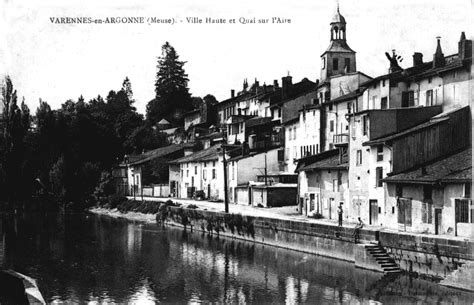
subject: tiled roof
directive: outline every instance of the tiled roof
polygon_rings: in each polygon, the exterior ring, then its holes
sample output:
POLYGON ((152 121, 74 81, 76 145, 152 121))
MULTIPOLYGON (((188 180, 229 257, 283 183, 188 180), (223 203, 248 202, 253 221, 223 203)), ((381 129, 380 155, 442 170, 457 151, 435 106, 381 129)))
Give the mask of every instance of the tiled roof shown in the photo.
POLYGON ((326 151, 316 155, 300 159, 297 166, 296 171, 320 170, 329 169, 348 169, 349 164, 348 163, 348 158, 347 154, 343 156, 341 161, 339 155, 339 149, 334 149, 332 150, 326 151))
POLYGON ((174 163, 178 164, 180 163, 195 162, 214 161, 218 161, 218 153, 220 150, 220 145, 215 145, 203 150, 202 150, 190 155, 171 161, 170 163, 174 163))
POLYGON ((375 82, 379 81, 383 79, 390 79, 396 81, 400 81, 412 79, 418 79, 424 77, 451 70, 460 68, 465 65, 469 65, 469 62, 473 60, 470 58, 462 60, 456 57, 456 53, 455 55, 446 56, 445 59, 451 58, 447 64, 443 66, 439 67, 433 68, 433 61, 426 62, 418 66, 410 67, 403 70, 393 72, 388 74, 382 75, 361 84, 360 87, 366 87, 371 85, 375 82))
POLYGON ((329 103, 336 103, 346 101, 362 95, 363 93, 363 91, 359 90, 355 90, 349 93, 336 98, 329 101, 329 103))
POLYGON ((243 159, 256 156, 256 155, 265 153, 272 150, 278 149, 280 148, 270 148, 263 151, 253 152, 248 153, 250 154, 243 155, 239 155, 231 158, 227 160, 227 162, 238 161, 242 159, 243 159))
POLYGON ((139 155, 132 155, 128 157, 129 161, 129 165, 135 165, 144 163, 157 158, 161 158, 176 152, 185 148, 188 148, 193 147, 193 144, 183 143, 181 144, 176 144, 170 145, 153 150, 144 153, 139 155))
POLYGON ((470 106, 459 108, 454 108, 441 113, 433 117, 428 121, 410 128, 403 131, 399 132, 393 134, 369 141, 363 143, 364 146, 368 146, 381 144, 407 135, 442 123, 450 119, 448 115, 452 113, 460 110, 470 106))
POLYGON ((447 183, 463 183, 472 181, 472 149, 469 148, 462 151, 434 162, 420 166, 415 169, 402 173, 387 177, 381 181, 391 183, 419 183, 424 184, 447 183))
POLYGON ((355 53, 348 45, 346 41, 342 40, 332 40, 330 43, 329 47, 327 49, 323 54, 324 54, 327 52, 338 52, 355 53))
POLYGON ((315 83, 311 81, 306 78, 304 78, 304 79, 297 83, 291 85, 288 90, 289 90, 288 95, 287 97, 283 99, 281 95, 271 101, 271 106, 277 106, 285 103, 286 102, 290 101, 300 96, 316 90, 316 83, 315 83))
POLYGON ((245 122, 245 126, 248 127, 258 126, 259 125, 266 124, 272 121, 272 118, 270 117, 255 117, 250 119, 245 122))

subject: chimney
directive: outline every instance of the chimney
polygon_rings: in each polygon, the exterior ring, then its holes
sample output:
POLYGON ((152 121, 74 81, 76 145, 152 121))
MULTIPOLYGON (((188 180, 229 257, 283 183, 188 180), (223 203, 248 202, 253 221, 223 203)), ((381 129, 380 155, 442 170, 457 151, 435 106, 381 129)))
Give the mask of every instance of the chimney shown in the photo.
POLYGON ((461 60, 472 57, 472 40, 467 40, 464 32, 462 32, 461 35, 460 40, 458 44, 458 55, 461 60))
POLYGON ((234 98, 235 96, 235 90, 233 89, 231 89, 231 98, 234 98))
POLYGON ((283 77, 282 78, 282 98, 284 99, 288 97, 289 95, 289 91, 292 85, 292 77, 288 75, 289 76, 283 77))
POLYGON ((278 88, 279 88, 278 80, 274 80, 273 84, 274 90, 278 88))
POLYGON ((438 36, 437 39, 437 46, 435 54, 433 56, 433 68, 436 68, 441 67, 445 65, 445 58, 443 53, 442 52, 440 42, 441 37, 438 36))
POLYGON ((413 55, 413 67, 415 67, 419 66, 423 64, 423 54, 419 52, 415 52, 413 55))

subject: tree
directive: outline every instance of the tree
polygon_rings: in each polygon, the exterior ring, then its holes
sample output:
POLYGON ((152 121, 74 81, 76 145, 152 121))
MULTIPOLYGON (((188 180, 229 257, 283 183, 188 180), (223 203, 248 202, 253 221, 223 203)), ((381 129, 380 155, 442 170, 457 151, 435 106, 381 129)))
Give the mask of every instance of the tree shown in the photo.
POLYGON ((147 119, 151 124, 155 124, 162 118, 166 118, 177 123, 182 123, 184 113, 192 109, 191 96, 188 87, 188 77, 183 68, 185 62, 179 60, 179 56, 173 47, 167 41, 162 47, 162 55, 158 59, 157 72, 155 86, 155 98, 148 103, 147 108, 147 119))

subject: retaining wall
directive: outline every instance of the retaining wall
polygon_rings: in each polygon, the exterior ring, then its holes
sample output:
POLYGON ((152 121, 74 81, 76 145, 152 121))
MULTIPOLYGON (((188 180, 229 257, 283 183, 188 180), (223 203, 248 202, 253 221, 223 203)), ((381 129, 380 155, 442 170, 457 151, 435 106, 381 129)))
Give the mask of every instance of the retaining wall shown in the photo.
MULTIPOLYGON (((182 220, 179 215, 186 211, 189 224, 186 226, 193 230, 200 230, 229 237, 247 240, 299 251, 336 258, 347 261, 354 262, 354 248, 353 229, 341 227, 329 224, 321 224, 271 218, 234 215, 216 212, 197 210, 189 210, 176 207, 169 207, 172 216, 169 218, 173 225, 182 225, 182 220), (241 222, 241 229, 234 228, 233 233, 231 228, 233 224, 240 222, 241 222)), ((378 231, 367 229, 362 229, 360 233, 360 243, 376 243, 378 236, 378 231)))
MULTIPOLYGON (((474 260, 474 245, 473 241, 458 239, 425 236, 408 234, 400 232, 385 232, 381 231, 379 237, 380 245, 384 247, 392 258, 398 263, 401 269, 411 272, 441 278, 445 278, 460 267, 467 263, 474 260)), ((471 289, 474 290, 474 282, 471 289)))

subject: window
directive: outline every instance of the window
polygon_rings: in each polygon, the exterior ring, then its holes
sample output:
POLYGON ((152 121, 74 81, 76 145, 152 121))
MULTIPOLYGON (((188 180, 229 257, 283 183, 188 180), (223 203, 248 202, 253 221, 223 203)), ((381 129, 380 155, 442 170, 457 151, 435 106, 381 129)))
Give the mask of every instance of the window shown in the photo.
POLYGON ((363 115, 362 122, 362 131, 363 135, 368 135, 368 117, 366 114, 364 117, 363 115))
POLYGON ((212 169, 212 179, 215 179, 216 177, 216 169, 212 169))
POLYGON ((358 166, 362 165, 362 150, 357 150, 356 155, 356 165, 358 166))
POLYGON ((330 122, 330 132, 334 132, 334 122, 332 119, 330 122))
POLYGON ((215 167, 215 161, 213 161, 213 167, 215 167))
POLYGON ((189 170, 186 170, 186 177, 189 177, 189 170))
POLYGON ((296 140, 296 127, 294 127, 293 130, 293 139, 296 140))
POLYGON ((350 58, 345 58, 345 68, 347 72, 350 72, 350 58))
POLYGON ((426 93, 426 106, 432 106, 433 104, 433 90, 427 90, 426 93))
POLYGON ((372 109, 376 109, 376 106, 377 96, 372 96, 372 109))
POLYGON ((296 159, 297 159, 297 148, 295 145, 293 148, 293 158, 296 159))
POLYGON ((406 92, 402 92, 402 107, 411 107, 415 105, 414 95, 414 91, 404 91, 406 92))
POLYGON ((184 170, 181 169, 181 178, 183 178, 184 174, 184 170))
POLYGON ((382 87, 385 87, 386 81, 384 78, 382 81, 382 87))
POLYGON ((278 108, 278 116, 280 119, 282 115, 282 111, 281 108, 278 108))
POLYGON ((388 107, 388 101, 387 97, 382 97, 381 100, 381 109, 387 109, 388 107))
POLYGON ((338 58, 334 58, 333 61, 333 70, 337 70, 339 69, 338 64, 338 58))
POLYGON ((352 106, 352 102, 348 102, 347 105, 347 110, 348 114, 351 114, 352 106))
POLYGON ((383 145, 378 145, 377 148, 377 161, 383 161, 383 145))
POLYGON ((381 181, 383 177, 383 168, 381 167, 377 167, 376 170, 376 187, 381 187, 383 186, 383 182, 381 181))
POLYGON ((292 140, 292 128, 290 127, 288 131, 288 136, 289 140, 292 140))
POLYGON ((455 199, 455 222, 457 223, 461 222, 462 223, 468 223, 473 221, 473 217, 472 213, 474 212, 473 210, 473 206, 471 200, 465 199, 455 199), (469 217, 469 212, 471 212, 471 217, 469 217))
POLYGON ((202 172, 203 176, 203 180, 207 180, 207 170, 205 169, 203 169, 203 174, 202 172))
POLYGON ((464 186, 464 197, 467 198, 471 198, 471 185, 470 183, 466 183, 464 186))
POLYGON ((332 111, 333 109, 333 104, 329 104, 328 107, 329 111, 332 111))
POLYGON ((285 154, 284 152, 285 161, 289 160, 290 158, 290 148, 285 148, 285 154))
POLYGON ((195 175, 197 175, 197 166, 195 166, 195 175))
POLYGON ((403 186, 399 184, 397 184, 396 187, 395 191, 396 195, 396 197, 403 197, 403 186))
POLYGON ((326 63, 326 59, 324 56, 322 59, 322 69, 325 69, 326 63))
POLYGON ((432 201, 432 186, 430 185, 424 185, 423 188, 423 201, 432 201))
POLYGON ((333 179, 333 192, 338 192, 339 190, 338 180, 337 179, 333 179))
POLYGON ((428 77, 428 83, 431 83, 432 81, 432 77, 428 77))
POLYGON ((277 157, 278 161, 284 161, 284 159, 285 151, 282 149, 281 149, 277 151, 277 157))

